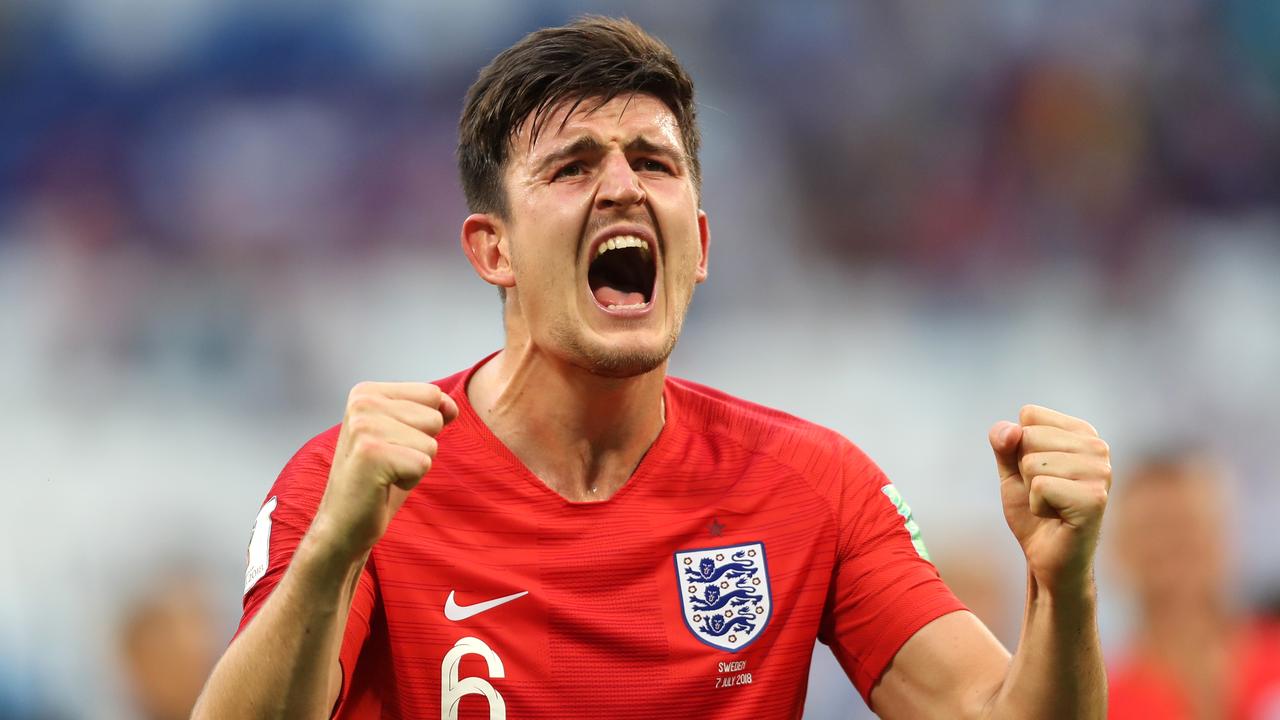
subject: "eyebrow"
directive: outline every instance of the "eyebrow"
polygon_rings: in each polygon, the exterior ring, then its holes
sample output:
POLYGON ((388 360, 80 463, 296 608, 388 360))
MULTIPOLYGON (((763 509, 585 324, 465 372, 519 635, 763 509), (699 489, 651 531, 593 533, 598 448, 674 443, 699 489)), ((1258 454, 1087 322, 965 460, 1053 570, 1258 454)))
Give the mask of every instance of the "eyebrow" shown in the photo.
MULTIPOLYGON (((537 163, 534 174, 541 174, 548 168, 572 157, 593 154, 601 154, 606 150, 606 145, 593 136, 583 135, 569 144, 549 153, 537 163)), ((663 156, 676 163, 682 165, 685 155, 666 143, 656 143, 644 137, 635 137, 624 145, 624 152, 650 154, 663 156)))

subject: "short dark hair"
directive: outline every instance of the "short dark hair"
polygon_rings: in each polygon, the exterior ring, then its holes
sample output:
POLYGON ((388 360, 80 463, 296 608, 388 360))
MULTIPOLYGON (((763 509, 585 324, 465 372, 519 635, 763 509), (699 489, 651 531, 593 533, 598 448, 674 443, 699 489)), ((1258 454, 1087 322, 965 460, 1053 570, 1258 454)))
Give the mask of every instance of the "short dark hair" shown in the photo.
POLYGON ((502 177, 513 137, 527 121, 536 140, 548 112, 565 102, 572 102, 570 113, 586 101, 593 110, 617 97, 648 93, 666 104, 678 122, 695 189, 700 189, 700 135, 696 122, 693 81, 667 46, 627 19, 584 16, 564 26, 538 30, 529 34, 486 65, 468 91, 459 125, 458 163, 464 192, 470 211, 506 215, 507 207, 502 177))

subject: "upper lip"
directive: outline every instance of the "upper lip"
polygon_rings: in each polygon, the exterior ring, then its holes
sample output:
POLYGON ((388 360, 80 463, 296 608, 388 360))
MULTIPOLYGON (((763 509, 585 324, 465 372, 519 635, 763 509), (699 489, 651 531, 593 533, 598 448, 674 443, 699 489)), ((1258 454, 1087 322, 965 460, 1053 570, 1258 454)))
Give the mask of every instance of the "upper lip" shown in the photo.
POLYGON ((597 256, 598 249, 601 244, 612 238, 623 236, 633 236, 645 241, 649 244, 651 253, 656 257, 658 246, 654 233, 646 226, 635 224, 614 224, 604 229, 595 236, 589 245, 587 258, 589 262, 597 256))

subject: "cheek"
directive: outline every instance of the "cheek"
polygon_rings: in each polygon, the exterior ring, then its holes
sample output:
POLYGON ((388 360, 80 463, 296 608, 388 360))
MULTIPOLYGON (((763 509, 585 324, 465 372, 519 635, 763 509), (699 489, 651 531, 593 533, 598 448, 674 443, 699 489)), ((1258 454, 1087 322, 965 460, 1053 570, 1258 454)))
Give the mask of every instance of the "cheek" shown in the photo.
POLYGON ((701 244, 696 223, 691 223, 677 228, 673 228, 670 237, 679 238, 678 242, 673 243, 672 262, 672 271, 681 278, 691 282, 696 273, 701 260, 701 244))
POLYGON ((531 298, 536 305, 552 304, 552 298, 558 298, 573 281, 573 273, 565 271, 563 265, 555 262, 551 258, 547 257, 548 253, 541 253, 539 257, 521 263, 521 272, 517 277, 517 282, 523 284, 533 297, 531 298))
POLYGON ((683 185, 679 187, 660 187, 650 193, 654 202, 656 218, 663 233, 670 245, 668 255, 680 266, 690 262, 696 267, 702 256, 700 228, 697 205, 689 189, 683 185))

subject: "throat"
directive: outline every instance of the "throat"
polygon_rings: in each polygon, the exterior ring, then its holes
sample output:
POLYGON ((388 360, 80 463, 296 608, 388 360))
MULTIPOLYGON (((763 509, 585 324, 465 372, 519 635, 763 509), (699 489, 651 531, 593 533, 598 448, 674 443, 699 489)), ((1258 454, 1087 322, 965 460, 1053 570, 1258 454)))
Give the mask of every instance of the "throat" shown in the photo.
POLYGON ((628 482, 662 430, 666 416, 663 372, 654 372, 624 380, 602 378, 574 366, 547 366, 547 356, 521 347, 509 347, 478 368, 468 383, 467 397, 482 422, 498 441, 507 447, 523 468, 551 491, 571 502, 596 502, 609 499, 628 482))
POLYGON ((588 268, 587 283, 597 303, 604 308, 642 306, 650 301, 654 291, 656 276, 655 260, 645 241, 631 237, 624 237, 617 240, 611 239, 601 246, 588 268))

